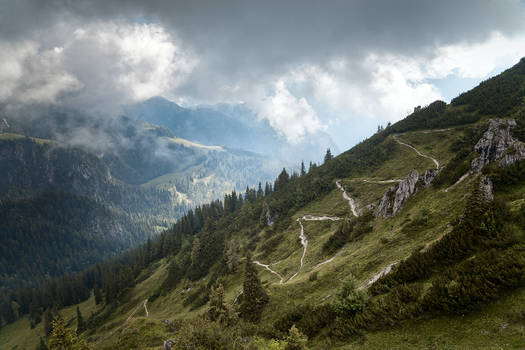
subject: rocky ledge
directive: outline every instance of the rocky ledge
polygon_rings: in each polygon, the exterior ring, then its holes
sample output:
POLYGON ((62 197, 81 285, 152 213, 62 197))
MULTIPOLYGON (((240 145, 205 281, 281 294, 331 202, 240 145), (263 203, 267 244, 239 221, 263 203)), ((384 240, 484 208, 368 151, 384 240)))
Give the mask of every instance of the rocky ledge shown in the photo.
POLYGON ((481 138, 476 144, 474 149, 480 156, 472 161, 471 168, 473 172, 479 172, 487 165, 492 162, 499 160, 500 166, 507 166, 525 158, 525 143, 521 142, 513 137, 511 131, 517 125, 514 119, 504 120, 506 119, 490 119, 489 126, 481 138))

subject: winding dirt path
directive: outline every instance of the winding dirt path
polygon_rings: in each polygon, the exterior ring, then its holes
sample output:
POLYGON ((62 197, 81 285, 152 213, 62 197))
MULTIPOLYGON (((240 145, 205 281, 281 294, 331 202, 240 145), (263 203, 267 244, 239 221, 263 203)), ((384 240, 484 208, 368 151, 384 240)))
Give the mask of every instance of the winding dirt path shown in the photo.
POLYGON ((365 180, 361 180, 366 183, 383 184, 394 183, 398 183, 404 180, 401 179, 397 179, 383 180, 375 180, 363 179, 365 180))
POLYGON ((272 273, 279 277, 280 281, 279 284, 283 284, 284 282, 284 280, 282 276, 278 273, 269 267, 269 265, 260 263, 259 261, 255 260, 254 259, 253 263, 262 267, 263 267, 271 273, 272 273))
POLYGON ((363 289, 369 286, 375 282, 380 278, 385 275, 389 273, 392 269, 398 262, 394 262, 392 263, 383 269, 371 278, 365 282, 362 286, 359 287, 359 289, 363 289))
POLYGON ((149 311, 148 313, 147 305, 148 299, 145 299, 143 305, 145 311, 146 317, 147 319, 149 316, 149 311))
POLYGON ((459 178, 455 183, 444 190, 444 192, 447 192, 454 187, 466 179, 471 173, 470 171, 459 178))
MULTIPOLYGON (((302 268, 304 263, 304 258, 306 254, 308 245, 308 241, 306 236, 304 233, 304 227, 302 223, 300 218, 299 217, 296 221, 299 223, 300 227, 300 235, 299 235, 303 248, 303 252, 300 260, 300 264, 298 269, 296 273, 289 278, 287 282, 290 281, 297 276, 297 275, 302 268)), ((310 220, 314 220, 316 219, 312 219, 310 220)))
POLYGON ((348 201, 352 214, 356 217, 360 216, 356 208, 356 204, 354 200, 349 196, 344 188, 341 184, 341 180, 337 180, 336 183, 337 187, 344 193, 342 195, 344 199, 348 201))
POLYGON ((322 262, 317 264, 318 265, 313 266, 312 270, 314 270, 324 265, 333 261, 337 256, 341 254, 344 249, 345 248, 341 248, 336 254, 330 258, 322 262))
POLYGON ((439 163, 436 159, 430 156, 423 154, 414 147, 411 145, 400 140, 398 136, 399 135, 394 135, 393 137, 396 142, 400 144, 410 148, 416 152, 419 156, 429 159, 433 161, 436 167, 436 169, 439 169, 440 164, 439 163))

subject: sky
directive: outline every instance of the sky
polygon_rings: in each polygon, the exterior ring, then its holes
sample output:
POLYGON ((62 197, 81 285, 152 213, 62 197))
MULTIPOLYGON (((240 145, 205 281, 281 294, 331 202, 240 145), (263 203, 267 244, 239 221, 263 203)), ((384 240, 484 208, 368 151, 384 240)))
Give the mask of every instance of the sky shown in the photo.
POLYGON ((418 105, 424 106, 438 99, 447 101, 518 62, 525 54, 525 4, 518 0, 395 0, 328 0, 324 1, 296 0, 235 1, 227 0, 159 1, 123 0, 0 0, 0 104, 14 110, 22 106, 56 105, 77 108, 94 115, 111 117, 119 114, 123 105, 142 101, 155 96, 163 96, 184 106, 221 103, 244 103, 293 144, 322 131, 327 132, 343 151, 370 135, 379 126, 402 119, 418 105))

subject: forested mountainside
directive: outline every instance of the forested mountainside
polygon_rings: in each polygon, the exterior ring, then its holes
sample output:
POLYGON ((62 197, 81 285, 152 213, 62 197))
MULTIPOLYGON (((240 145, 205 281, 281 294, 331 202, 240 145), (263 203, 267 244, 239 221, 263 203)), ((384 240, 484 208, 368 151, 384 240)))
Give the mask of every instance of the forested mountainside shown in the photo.
POLYGON ((501 348, 525 348, 525 128, 525 58, 517 65, 448 103, 437 101, 421 109, 336 157, 291 177, 283 170, 271 188, 231 194, 187 213, 167 231, 125 255, 63 279, 54 281, 32 290, 20 290, 1 297, 0 312, 4 325, 0 331, 0 347, 42 348, 66 338, 80 348, 115 349, 268 349, 501 348))
POLYGON ((316 162, 321 159, 324 151, 329 148, 335 153, 339 153, 337 147, 329 135, 321 130, 293 144, 289 142, 271 126, 267 120, 259 118, 255 113, 242 104, 235 105, 221 104, 210 106, 200 106, 192 108, 184 108, 164 98, 156 97, 138 104, 127 106, 125 110, 127 116, 142 121, 166 127, 180 137, 193 141, 209 145, 219 145, 236 149, 242 149, 284 160, 293 163, 298 163, 303 160, 316 162))
POLYGON ((167 129, 125 118, 99 120, 73 111, 51 108, 38 114, 26 114, 22 111, 15 115, 6 112, 0 124, 0 200, 3 209, 1 239, 4 253, 0 259, 0 290, 38 285, 45 279, 81 270, 105 258, 119 254, 165 229, 189 209, 217 198, 236 188, 243 189, 270 178, 275 169, 271 160, 253 153, 216 146, 205 146, 179 138, 167 129))

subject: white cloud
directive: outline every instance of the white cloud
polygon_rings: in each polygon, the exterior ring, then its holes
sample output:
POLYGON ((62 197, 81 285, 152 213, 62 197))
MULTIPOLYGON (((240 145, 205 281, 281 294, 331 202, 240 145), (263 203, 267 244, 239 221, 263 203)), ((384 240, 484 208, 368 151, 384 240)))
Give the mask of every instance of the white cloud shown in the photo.
POLYGON ((517 62, 521 57, 525 56, 525 35, 519 35, 511 37, 507 37, 498 32, 493 32, 491 36, 485 41, 480 43, 461 43, 439 47, 435 50, 435 58, 424 64, 427 76, 431 78, 442 78, 448 75, 453 74, 463 78, 484 78, 494 70, 499 67, 509 67, 517 62))
POLYGON ((298 98, 291 93, 282 79, 275 83, 273 94, 262 100, 257 106, 257 108, 261 116, 269 120, 271 126, 285 135, 289 142, 293 143, 297 143, 306 135, 326 128, 322 124, 313 108, 310 105, 304 97, 298 98))
POLYGON ((8 101, 20 103, 54 103, 59 95, 64 92, 77 90, 81 87, 81 83, 73 76, 62 69, 63 59, 61 51, 53 50, 42 50, 37 42, 29 41, 25 41, 20 43, 14 44, 3 42, 0 43, 0 61, 2 64, 0 67, 0 101, 8 101))
POLYGON ((173 90, 186 79, 198 61, 191 53, 184 51, 162 27, 152 24, 141 24, 122 22, 92 22, 84 25, 80 28, 72 28, 62 23, 42 34, 46 42, 53 44, 47 49, 39 40, 27 41, 18 44, 8 43, 0 43, 0 59, 2 63, 0 70, 0 101, 19 102, 55 103, 58 98, 62 98, 62 102, 78 108, 89 109, 104 113, 117 111, 122 104, 144 100, 173 90), (68 36, 63 33, 68 31, 73 34, 68 36))

